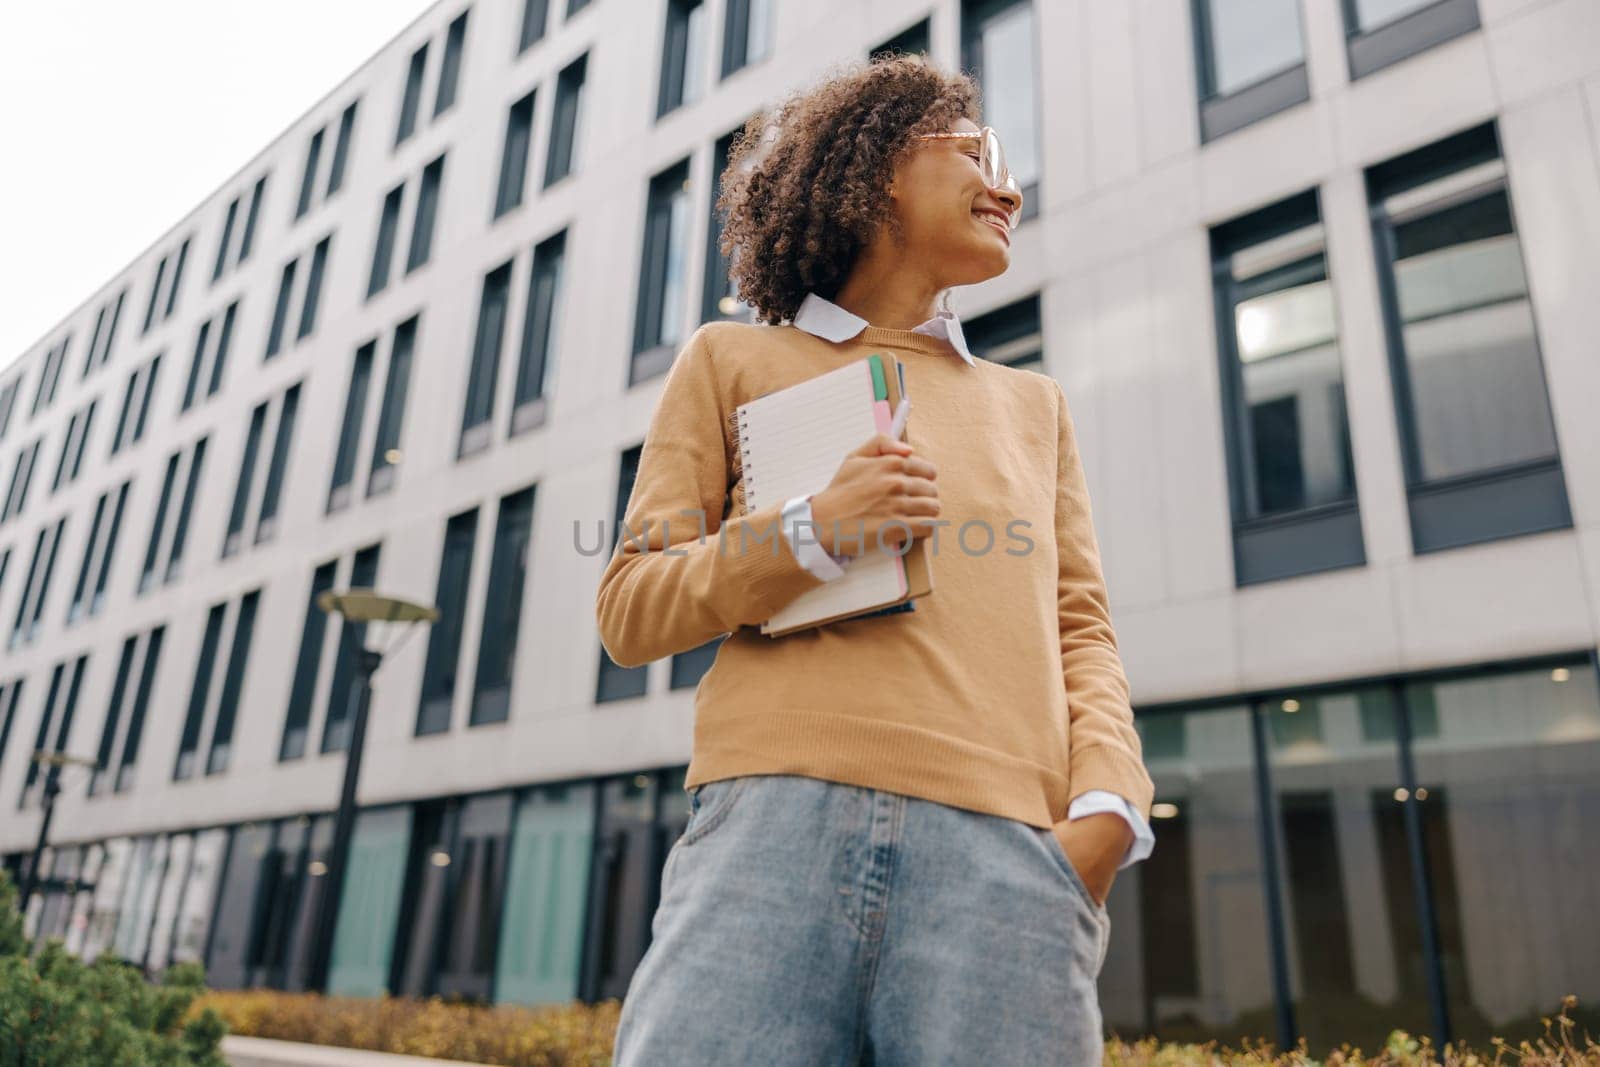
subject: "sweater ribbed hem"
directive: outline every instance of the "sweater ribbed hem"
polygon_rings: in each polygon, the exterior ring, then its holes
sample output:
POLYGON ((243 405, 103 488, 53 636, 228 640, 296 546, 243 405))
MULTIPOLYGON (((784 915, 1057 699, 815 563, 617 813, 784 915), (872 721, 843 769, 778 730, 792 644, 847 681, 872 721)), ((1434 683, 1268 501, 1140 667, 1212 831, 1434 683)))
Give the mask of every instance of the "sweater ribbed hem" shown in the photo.
POLYGON ((693 754, 684 787, 743 775, 791 774, 881 790, 1016 820, 1047 829, 1067 813, 1069 779, 1056 770, 957 738, 901 723, 816 711, 762 709, 738 715, 716 714, 697 716, 693 754))
POLYGON ((1071 798, 1093 789, 1105 789, 1123 797, 1132 803, 1147 822, 1153 801, 1154 786, 1146 768, 1139 757, 1120 748, 1103 745, 1073 746, 1070 754, 1071 798))

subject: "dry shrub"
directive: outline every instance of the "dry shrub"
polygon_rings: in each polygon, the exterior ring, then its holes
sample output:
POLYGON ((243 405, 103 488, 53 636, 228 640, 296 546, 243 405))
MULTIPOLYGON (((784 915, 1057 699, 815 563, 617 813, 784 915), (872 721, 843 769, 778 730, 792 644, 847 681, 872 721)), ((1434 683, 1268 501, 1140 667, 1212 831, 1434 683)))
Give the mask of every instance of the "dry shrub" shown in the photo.
MULTIPOLYGON (((436 1000, 323 998, 317 995, 257 990, 207 993, 192 1009, 214 1008, 237 1034, 515 1067, 569 1067, 609 1064, 621 1004, 616 1000, 539 1008, 477 1006, 436 1000)), ((1278 1053, 1269 1042, 1247 1043, 1239 1050, 1210 1041, 1204 1044, 1163 1043, 1154 1038, 1107 1041, 1104 1067, 1313 1067, 1451 1067, 1600 1065, 1600 1045, 1594 1035, 1576 1033, 1577 1025, 1567 1014, 1578 998, 1567 995, 1557 1016, 1542 1018, 1545 1036, 1514 1046, 1497 1037, 1488 1050, 1447 1045, 1435 1050, 1430 1039, 1394 1030, 1383 1049, 1366 1052, 1345 1044, 1320 1062, 1309 1055, 1303 1039, 1297 1049, 1278 1053)))
POLYGON ((586 1067, 609 1064, 620 1007, 620 1001, 535 1008, 477 1005, 386 997, 375 999, 327 998, 314 994, 293 994, 267 990, 210 992, 196 1004, 196 1011, 208 1005, 218 1011, 234 1034, 512 1067, 586 1067))

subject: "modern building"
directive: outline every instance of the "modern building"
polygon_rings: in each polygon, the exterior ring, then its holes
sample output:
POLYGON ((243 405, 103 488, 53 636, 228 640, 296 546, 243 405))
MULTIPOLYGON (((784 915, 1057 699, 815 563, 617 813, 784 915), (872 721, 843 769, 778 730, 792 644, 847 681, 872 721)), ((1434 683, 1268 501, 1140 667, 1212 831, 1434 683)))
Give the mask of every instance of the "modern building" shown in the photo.
POLYGON ((387 659, 376 676, 354 842, 332 950, 330 988, 537 1003, 622 996, 648 941, 663 859, 684 823, 694 690, 717 643, 633 670, 609 662, 594 627, 594 596, 666 369, 698 322, 742 315, 716 248, 713 184, 746 117, 839 60, 894 46, 976 72, 1027 199, 1008 274, 956 296, 976 351, 1059 378, 1074 409, 1115 617, 1157 797, 1155 854, 1117 879, 1101 993, 1107 1027, 1122 1036, 1375 1045, 1395 1026, 1444 1038, 1535 1037, 1563 994, 1600 1002, 1600 685, 1600 300, 1600 6, 1589 0, 819 0, 446 0, 430 9, 0 375, 0 851, 18 872, 39 836, 42 749, 96 762, 64 773, 30 922, 86 956, 113 951, 157 971, 176 959, 204 960, 215 985, 303 986, 350 729, 358 634, 315 606, 319 592, 361 585, 439 606, 441 619, 387 659))

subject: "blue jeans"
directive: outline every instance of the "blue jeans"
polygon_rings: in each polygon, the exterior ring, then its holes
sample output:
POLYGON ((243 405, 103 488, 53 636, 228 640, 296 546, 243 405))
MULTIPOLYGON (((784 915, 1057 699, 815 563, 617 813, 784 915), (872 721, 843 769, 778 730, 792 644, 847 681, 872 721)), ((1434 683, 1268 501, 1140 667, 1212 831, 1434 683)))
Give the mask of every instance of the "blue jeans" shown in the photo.
POLYGON ((794 775, 759 775, 714 781, 692 788, 689 823, 668 854, 650 945, 631 980, 616 1035, 616 1067, 692 1064, 907 1067, 940 1064, 1098 1065, 1104 1049, 1096 983, 1109 943, 1110 917, 1093 899, 1052 832, 1014 820, 878 790, 794 775))

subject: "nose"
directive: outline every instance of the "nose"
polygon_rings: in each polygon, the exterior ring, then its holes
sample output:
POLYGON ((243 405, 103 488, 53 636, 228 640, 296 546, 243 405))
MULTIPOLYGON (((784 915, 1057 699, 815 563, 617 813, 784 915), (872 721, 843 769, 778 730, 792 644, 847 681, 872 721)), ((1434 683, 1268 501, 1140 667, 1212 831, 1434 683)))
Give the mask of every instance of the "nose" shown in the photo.
POLYGON ((1019 221, 1023 203, 1023 195, 1020 191, 1009 186, 992 188, 991 191, 1000 202, 1000 206, 1008 213, 1010 223, 1014 228, 1019 221))

